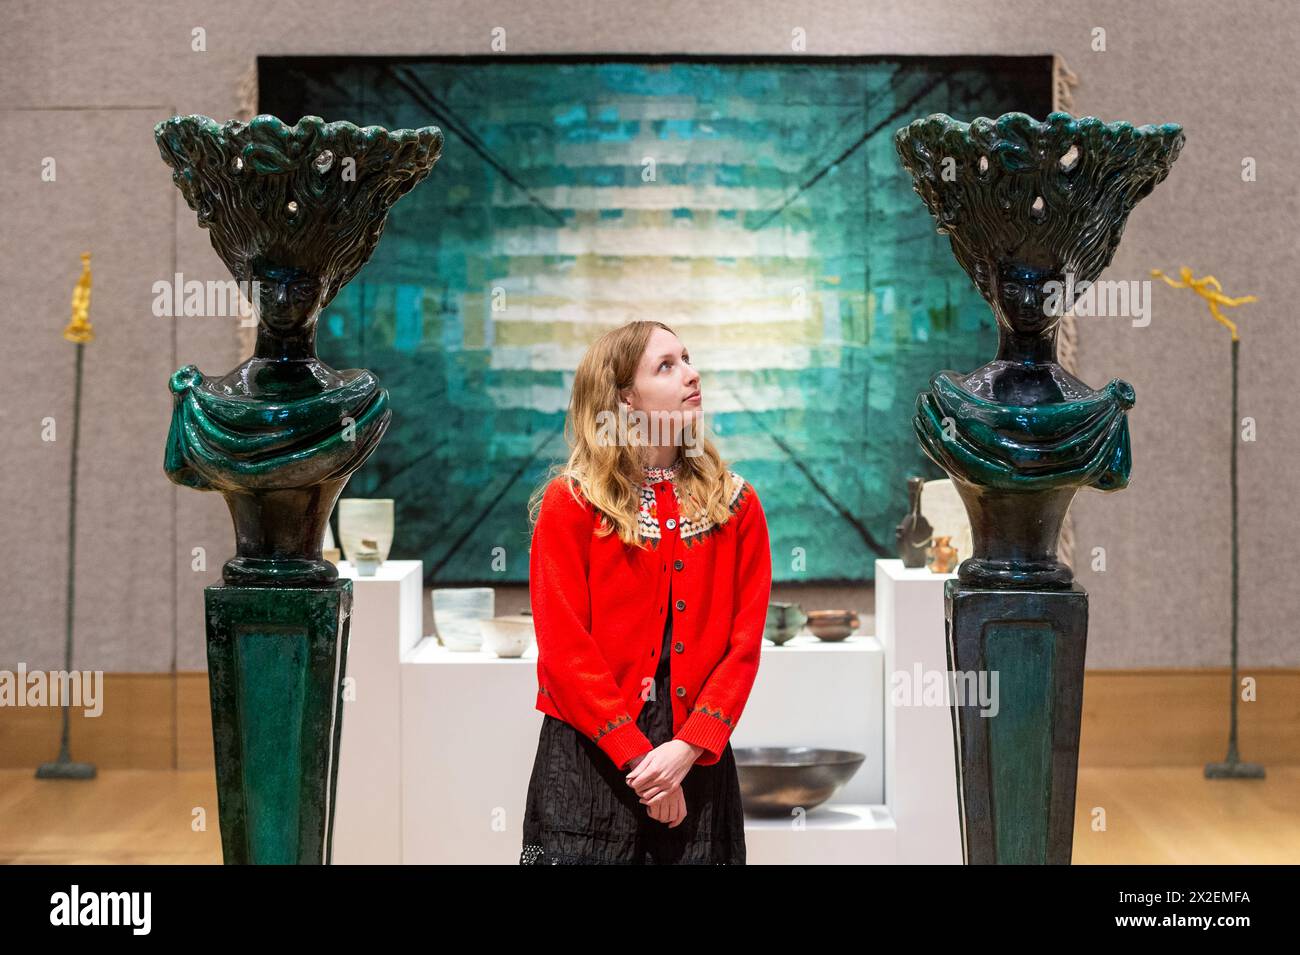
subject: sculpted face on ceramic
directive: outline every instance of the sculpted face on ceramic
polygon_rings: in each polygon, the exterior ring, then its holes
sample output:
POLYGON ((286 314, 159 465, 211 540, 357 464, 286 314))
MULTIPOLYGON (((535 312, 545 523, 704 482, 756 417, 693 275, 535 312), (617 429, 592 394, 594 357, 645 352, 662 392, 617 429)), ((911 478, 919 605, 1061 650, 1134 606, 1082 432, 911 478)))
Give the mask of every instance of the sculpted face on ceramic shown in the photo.
POLYGON ((1052 290, 1063 288, 1065 284, 1065 272, 1055 268, 1042 268, 1018 262, 1002 262, 993 273, 993 309, 1000 327, 1017 335, 1043 335, 1056 328, 1064 309, 1060 307, 1059 294, 1053 302, 1052 290))
POLYGON ((300 333, 314 323, 320 311, 326 286, 317 274, 302 268, 258 262, 253 265, 254 276, 257 283, 257 300, 255 304, 260 322, 271 332, 282 335, 300 333))

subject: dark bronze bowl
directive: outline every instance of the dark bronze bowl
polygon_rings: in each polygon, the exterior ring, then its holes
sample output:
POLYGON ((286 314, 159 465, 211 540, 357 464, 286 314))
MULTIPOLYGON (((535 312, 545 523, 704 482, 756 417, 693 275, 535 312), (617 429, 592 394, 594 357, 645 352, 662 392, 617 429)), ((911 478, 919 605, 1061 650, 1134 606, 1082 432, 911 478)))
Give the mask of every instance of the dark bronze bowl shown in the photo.
POLYGON ((865 754, 851 751, 805 747, 751 747, 733 748, 741 789, 744 812, 758 816, 789 816, 792 810, 799 807, 809 810, 825 802, 854 775, 865 760, 865 754))

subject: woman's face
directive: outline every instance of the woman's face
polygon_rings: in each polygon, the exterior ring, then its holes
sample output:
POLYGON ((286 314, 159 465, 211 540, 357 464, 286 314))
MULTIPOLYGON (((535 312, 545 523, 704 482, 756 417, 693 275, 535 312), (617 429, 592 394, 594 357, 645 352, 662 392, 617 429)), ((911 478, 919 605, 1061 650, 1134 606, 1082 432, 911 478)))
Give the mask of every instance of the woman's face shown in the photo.
POLYGON ((689 352, 676 335, 662 328, 655 328, 640 360, 632 387, 623 391, 621 397, 630 404, 632 410, 660 417, 662 421, 678 426, 698 419, 702 410, 702 398, 700 376, 691 364, 689 352))

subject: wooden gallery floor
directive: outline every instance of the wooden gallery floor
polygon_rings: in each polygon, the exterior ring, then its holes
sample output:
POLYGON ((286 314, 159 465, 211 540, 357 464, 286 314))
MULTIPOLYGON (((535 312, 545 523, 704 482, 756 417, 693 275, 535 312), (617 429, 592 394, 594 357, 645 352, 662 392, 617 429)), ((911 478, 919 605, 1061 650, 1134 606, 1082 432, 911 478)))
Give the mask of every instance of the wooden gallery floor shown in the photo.
MULTIPOLYGON (((1078 864, 1190 863, 1233 864, 1300 863, 1300 766, 1288 765, 1269 768, 1267 780, 1207 781, 1198 768, 1085 767, 1080 771, 1073 861, 1078 864)), ((221 858, 214 783, 211 771, 109 770, 89 782, 36 780, 31 770, 0 770, 0 863, 115 863, 220 864, 221 858)))

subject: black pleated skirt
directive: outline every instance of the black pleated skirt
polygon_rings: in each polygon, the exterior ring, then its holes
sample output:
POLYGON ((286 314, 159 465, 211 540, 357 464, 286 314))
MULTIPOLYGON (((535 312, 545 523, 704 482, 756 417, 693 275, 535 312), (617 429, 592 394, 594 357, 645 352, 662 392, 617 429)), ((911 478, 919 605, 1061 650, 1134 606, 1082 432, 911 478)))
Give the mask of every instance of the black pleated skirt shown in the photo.
MULTIPOLYGON (((545 714, 527 795, 520 864, 745 864, 744 818, 735 760, 729 742, 717 764, 692 766, 681 784, 688 814, 675 829, 650 817, 633 788, 596 743, 565 722, 545 714)), ((646 701, 636 723, 654 746, 673 738, 670 675, 672 616, 670 612, 665 628, 653 698, 646 701)))

